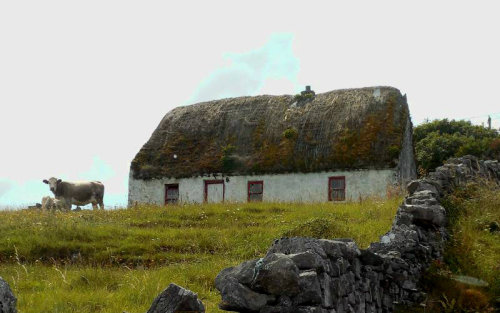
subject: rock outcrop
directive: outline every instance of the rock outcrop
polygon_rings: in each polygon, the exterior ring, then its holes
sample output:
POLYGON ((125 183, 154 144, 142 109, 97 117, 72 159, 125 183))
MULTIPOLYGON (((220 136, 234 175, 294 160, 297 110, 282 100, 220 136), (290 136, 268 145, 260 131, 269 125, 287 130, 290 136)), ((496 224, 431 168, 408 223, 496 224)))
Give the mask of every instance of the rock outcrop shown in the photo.
POLYGON ((458 186, 462 186, 468 182, 484 179, 500 182, 500 166, 498 161, 481 161, 474 157, 466 156, 451 160, 431 173, 424 179, 412 181, 408 185, 408 195, 400 206, 390 231, 381 237, 380 242, 372 243, 368 249, 360 250, 352 240, 346 239, 282 238, 275 241, 263 258, 245 262, 235 267, 225 269, 216 277, 216 287, 221 293, 222 299, 220 309, 242 312, 279 313, 313 312, 317 313, 370 312, 391 312, 396 304, 408 304, 421 302, 425 296, 418 288, 418 282, 423 272, 433 260, 442 258, 443 249, 448 236, 446 230, 447 219, 445 210, 440 204, 439 200, 458 186))
POLYGON ((16 304, 17 304, 17 300, 9 286, 7 282, 0 277, 0 313, 17 313, 16 304))
POLYGON ((204 313, 205 309, 202 303, 198 298, 196 294, 191 291, 172 283, 154 300, 151 306, 147 313, 172 313, 181 312, 204 313))

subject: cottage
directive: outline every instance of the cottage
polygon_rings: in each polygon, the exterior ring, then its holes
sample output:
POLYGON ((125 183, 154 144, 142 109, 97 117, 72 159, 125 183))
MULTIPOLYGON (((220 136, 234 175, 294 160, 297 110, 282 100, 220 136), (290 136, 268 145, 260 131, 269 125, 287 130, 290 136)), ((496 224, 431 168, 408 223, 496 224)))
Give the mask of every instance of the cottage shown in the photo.
POLYGON ((416 177, 415 163, 412 142, 412 127, 406 98, 397 89, 390 87, 370 87, 368 88, 339 90, 316 94, 309 89, 306 94, 297 95, 241 97, 211 101, 176 108, 166 114, 149 140, 136 155, 131 164, 129 183, 129 205, 136 203, 151 203, 161 205, 182 202, 196 203, 229 201, 234 202, 260 201, 299 202, 318 202, 356 200, 371 196, 385 197, 389 189, 402 184, 416 177))

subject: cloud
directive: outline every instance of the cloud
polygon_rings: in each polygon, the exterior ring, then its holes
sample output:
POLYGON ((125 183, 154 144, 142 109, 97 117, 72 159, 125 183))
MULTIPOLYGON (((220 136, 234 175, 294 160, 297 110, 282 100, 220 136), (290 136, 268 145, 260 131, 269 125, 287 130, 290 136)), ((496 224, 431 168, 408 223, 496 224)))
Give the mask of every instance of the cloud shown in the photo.
POLYGON ((82 179, 92 181, 97 180, 102 181, 107 180, 115 176, 115 172, 112 167, 103 160, 97 156, 94 156, 92 164, 90 168, 86 171, 79 173, 79 177, 82 179))
POLYGON ((5 179, 0 182, 0 189, 2 188, 1 186, 8 186, 8 189, 4 190, 5 192, 0 192, 0 207, 20 207, 29 205, 33 205, 36 203, 40 203, 43 196, 52 195, 47 186, 40 180, 30 180, 22 183, 18 183, 14 181, 5 179))
POLYGON ((278 80, 283 79, 291 81, 295 87, 295 91, 301 90, 297 82, 297 77, 300 67, 298 58, 294 54, 292 49, 293 35, 288 33, 275 33, 263 47, 248 52, 240 53, 227 53, 223 56, 230 61, 230 65, 217 69, 201 83, 187 103, 192 103, 223 98, 250 95, 254 95, 260 92, 268 79, 278 80))
POLYGON ((0 181, 0 198, 9 191, 12 187, 12 183, 8 181, 0 181))

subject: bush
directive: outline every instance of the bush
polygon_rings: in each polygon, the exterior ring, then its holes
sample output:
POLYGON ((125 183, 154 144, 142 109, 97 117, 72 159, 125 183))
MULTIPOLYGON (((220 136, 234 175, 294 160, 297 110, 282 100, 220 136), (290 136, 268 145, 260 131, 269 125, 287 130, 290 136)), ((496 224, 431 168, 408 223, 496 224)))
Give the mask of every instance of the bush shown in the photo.
POLYGON ((431 171, 448 159, 452 157, 458 157, 466 155, 473 155, 482 158, 492 159, 500 157, 500 136, 496 130, 488 129, 482 126, 473 125, 468 121, 459 121, 444 119, 422 124, 414 128, 414 138, 416 159, 419 172, 427 172, 431 171))

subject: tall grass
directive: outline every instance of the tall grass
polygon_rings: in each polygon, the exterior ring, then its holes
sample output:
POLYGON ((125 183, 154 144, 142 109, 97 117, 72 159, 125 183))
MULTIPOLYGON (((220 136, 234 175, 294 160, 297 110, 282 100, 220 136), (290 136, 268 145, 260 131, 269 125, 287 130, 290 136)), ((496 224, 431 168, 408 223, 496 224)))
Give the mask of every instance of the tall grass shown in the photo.
POLYGON ((235 265, 245 260, 263 256, 274 239, 284 236, 307 236, 327 238, 346 237, 354 238, 360 247, 364 247, 389 230, 396 210, 402 199, 397 197, 387 200, 369 200, 359 203, 329 203, 305 204, 267 203, 192 205, 162 207, 144 206, 138 208, 107 211, 87 211, 64 213, 52 213, 29 210, 0 212, 0 276, 7 280, 18 297, 19 313, 50 312, 145 312, 155 296, 172 281, 197 292, 207 307, 207 312, 219 312, 217 305, 220 298, 214 286, 214 278, 221 269, 235 265))
POLYGON ((497 312, 492 308, 498 305, 498 297, 500 297, 500 232, 490 232, 490 223, 495 222, 500 222, 500 188, 496 185, 486 185, 472 184, 468 186, 457 190, 443 201, 450 223, 449 228, 450 238, 445 248, 443 262, 435 261, 423 279, 423 286, 428 293, 427 304, 426 308, 404 308, 403 312, 497 312), (476 278, 488 283, 488 287, 481 287, 477 285, 477 281, 468 277, 476 278))
POLYGON ((490 223, 500 223, 500 188, 496 186, 484 186, 473 184, 457 192, 448 198, 447 208, 452 210, 452 223, 451 230, 452 238, 446 250, 445 261, 453 273, 476 277, 489 283, 490 287, 487 291, 493 297, 500 298, 500 231, 490 231, 490 223))

